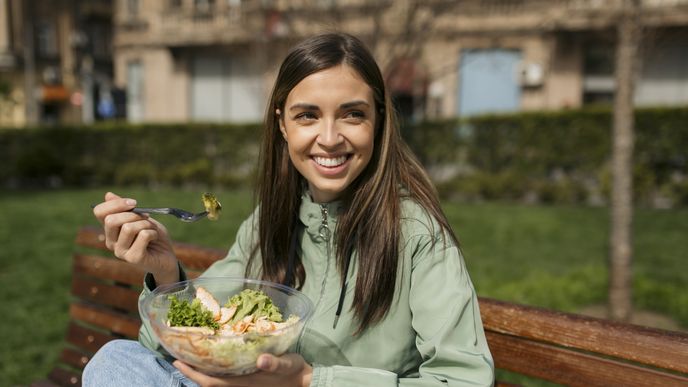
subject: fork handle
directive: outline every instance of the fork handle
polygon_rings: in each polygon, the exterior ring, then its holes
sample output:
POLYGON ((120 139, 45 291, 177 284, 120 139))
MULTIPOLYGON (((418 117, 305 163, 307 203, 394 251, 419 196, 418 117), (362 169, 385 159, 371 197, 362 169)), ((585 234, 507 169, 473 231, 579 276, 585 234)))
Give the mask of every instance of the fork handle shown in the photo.
POLYGON ((159 214, 171 214, 173 209, 169 208, 152 208, 140 207, 136 207, 129 211, 139 214, 148 214, 152 213, 159 214))

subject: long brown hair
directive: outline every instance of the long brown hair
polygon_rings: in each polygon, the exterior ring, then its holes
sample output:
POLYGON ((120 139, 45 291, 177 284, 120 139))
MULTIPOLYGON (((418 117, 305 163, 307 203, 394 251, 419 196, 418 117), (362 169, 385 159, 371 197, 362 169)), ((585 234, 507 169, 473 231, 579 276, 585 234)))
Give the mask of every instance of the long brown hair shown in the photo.
POLYGON ((260 249, 263 279, 283 283, 300 288, 304 284, 306 274, 300 259, 296 259, 291 277, 288 259, 292 239, 298 231, 298 218, 301 196, 307 183, 290 161, 286 142, 281 134, 276 109, 283 111, 288 94, 302 80, 311 74, 343 64, 352 67, 372 89, 377 113, 373 154, 369 164, 341 198, 344 206, 335 233, 337 265, 344 283, 347 261, 355 250, 359 267, 355 285, 353 304, 354 313, 359 323, 359 332, 383 319, 391 307, 395 292, 401 243, 401 198, 406 195, 419 204, 458 245, 456 238, 440 207, 436 191, 424 169, 401 138, 395 114, 379 68, 373 57, 361 41, 351 35, 340 33, 328 33, 305 40, 291 50, 281 65, 266 113, 264 137, 262 143, 257 190, 259 241, 247 267, 248 274, 255 253, 260 249))

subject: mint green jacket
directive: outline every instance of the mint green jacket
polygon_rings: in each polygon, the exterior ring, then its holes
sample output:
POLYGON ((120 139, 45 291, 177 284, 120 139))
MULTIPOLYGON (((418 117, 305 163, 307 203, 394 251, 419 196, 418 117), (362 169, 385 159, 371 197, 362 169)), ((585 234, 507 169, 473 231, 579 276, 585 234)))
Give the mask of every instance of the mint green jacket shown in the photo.
MULTIPOLYGON (((333 239, 339 209, 336 203, 320 205, 311 201, 308 195, 304 195, 299 214, 303 227, 299 253, 307 275, 302 290, 314 303, 315 311, 295 349, 313 368, 312 387, 365 386, 488 386, 494 383, 494 366, 484 333, 476 294, 460 251, 449 238, 445 238, 436 222, 430 219, 420 206, 410 200, 402 201, 402 223, 403 241, 397 279, 398 287, 392 306, 385 319, 358 335, 354 335, 357 325, 351 309, 358 265, 353 258, 348 275, 349 281, 342 312, 335 329, 333 324, 341 287, 340 275, 337 269, 333 239)), ((213 264, 202 276, 243 276, 247 260, 257 237, 256 211, 240 227, 237 237, 226 258, 213 264)), ((148 323, 144 321, 139 338, 143 345, 155 350, 160 348, 151 333, 148 323)), ((148 275, 142 297, 150 291, 151 279, 148 275)))

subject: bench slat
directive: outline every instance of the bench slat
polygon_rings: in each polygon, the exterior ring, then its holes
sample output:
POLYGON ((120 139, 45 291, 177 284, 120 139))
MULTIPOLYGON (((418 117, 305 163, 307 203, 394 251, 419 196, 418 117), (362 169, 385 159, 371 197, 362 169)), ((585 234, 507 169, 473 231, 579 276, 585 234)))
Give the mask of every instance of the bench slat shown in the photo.
POLYGON ((495 360, 496 367, 574 387, 615 386, 684 386, 688 385, 688 378, 681 376, 660 372, 630 364, 594 356, 588 354, 499 333, 488 331, 486 333, 490 349, 495 360))
POLYGON ((51 381, 46 379, 47 380, 41 380, 33 382, 28 386, 32 387, 59 387, 59 385, 51 381))
POLYGON ((486 298, 480 298, 481 313, 485 329, 497 332, 607 355, 684 373, 688 373, 688 335, 680 333, 620 323, 584 316, 503 302, 486 298))
POLYGON ((61 386, 81 386, 81 378, 80 374, 58 367, 56 367, 49 373, 49 379, 61 386))
POLYGON ((139 318, 121 313, 91 304, 85 302, 75 301, 70 304, 69 314, 73 319, 87 323, 113 332, 131 339, 137 339, 138 333, 141 323, 139 318))
POLYGON ((72 322, 68 327, 67 338, 67 342, 88 353, 95 353, 101 347, 108 342, 117 338, 111 335, 81 326, 72 322))
POLYGON ((71 290, 73 295, 88 301, 101 305, 105 305, 125 310, 133 313, 138 311, 138 301, 140 290, 95 281, 77 276, 72 276, 72 286, 71 290))
MULTIPOLYGON (((176 255, 185 267, 195 270, 204 270, 216 261, 226 256, 226 251, 219 249, 215 249, 177 242, 173 242, 173 247, 176 255)), ((78 233, 76 239, 76 244, 83 247, 93 248, 101 250, 106 250, 104 235, 102 229, 95 227, 82 227, 78 233)))
POLYGON ((145 271, 136 266, 124 261, 110 257, 106 257, 93 255, 75 254, 74 257, 73 271, 81 275, 88 276, 110 280, 134 286, 142 286, 145 271))
POLYGON ((66 348, 61 351, 60 360, 62 363, 78 369, 83 369, 90 359, 91 355, 86 354, 71 348, 66 348))
POLYGON ((189 269, 203 271, 209 267, 213 263, 225 257, 227 252, 219 249, 203 248, 184 243, 174 242, 173 246, 175 254, 185 267, 189 269))

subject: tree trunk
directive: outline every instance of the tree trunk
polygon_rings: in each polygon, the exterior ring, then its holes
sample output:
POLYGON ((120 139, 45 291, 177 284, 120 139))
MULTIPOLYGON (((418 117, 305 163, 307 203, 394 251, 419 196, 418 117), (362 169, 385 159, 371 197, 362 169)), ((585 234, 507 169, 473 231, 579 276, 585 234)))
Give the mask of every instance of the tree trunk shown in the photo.
POLYGON ((609 287, 609 315, 614 320, 629 321, 632 311, 632 270, 631 266, 633 253, 632 242, 633 197, 632 176, 632 157, 634 142, 634 92, 635 78, 638 59, 638 49, 641 36, 639 18, 639 0, 625 0, 617 30, 617 42, 615 71, 616 79, 616 91, 614 103, 612 163, 611 223, 610 242, 609 287))

